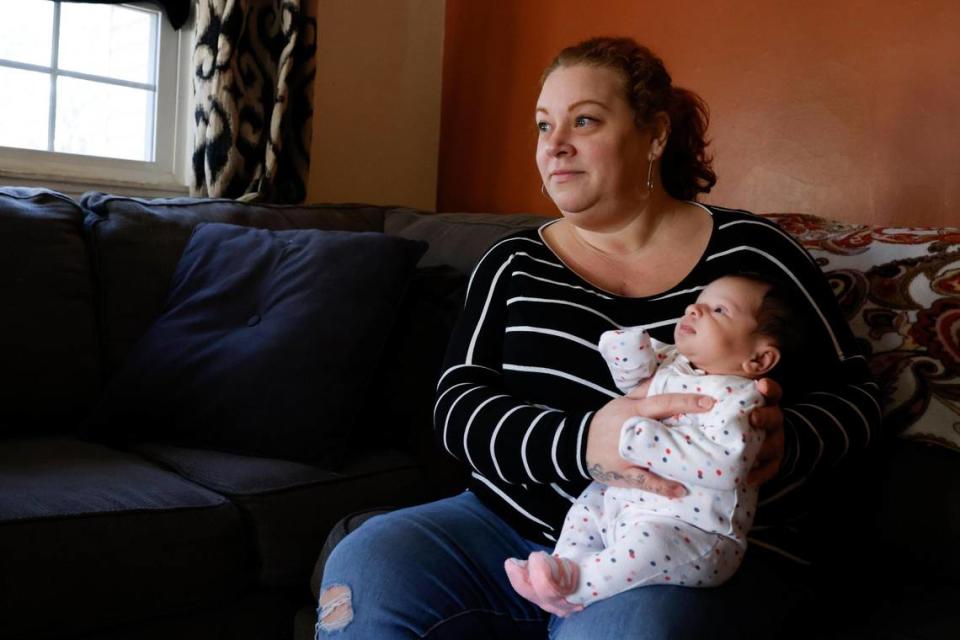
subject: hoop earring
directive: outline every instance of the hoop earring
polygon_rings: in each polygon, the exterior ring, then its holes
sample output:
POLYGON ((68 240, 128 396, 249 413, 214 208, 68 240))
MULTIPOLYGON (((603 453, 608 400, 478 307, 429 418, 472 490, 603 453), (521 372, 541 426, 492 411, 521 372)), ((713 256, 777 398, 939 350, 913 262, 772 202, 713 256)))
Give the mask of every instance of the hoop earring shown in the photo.
POLYGON ((541 183, 540 190, 543 196, 549 199, 551 199, 543 183, 541 183))
POLYGON ((648 166, 648 174, 646 180, 646 187, 648 192, 652 193, 654 188, 653 179, 652 180, 654 160, 650 159, 648 166))

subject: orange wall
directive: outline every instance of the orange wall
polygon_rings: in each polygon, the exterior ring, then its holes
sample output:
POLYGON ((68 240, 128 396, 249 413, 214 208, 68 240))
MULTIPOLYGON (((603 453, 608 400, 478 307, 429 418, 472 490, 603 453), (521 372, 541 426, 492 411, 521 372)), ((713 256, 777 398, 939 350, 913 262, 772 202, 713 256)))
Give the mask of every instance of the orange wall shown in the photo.
POLYGON ((657 3, 640 0, 447 0, 438 181, 438 211, 556 212, 541 194, 534 164, 535 135, 532 118, 541 70, 561 47, 593 35, 630 35, 655 50, 665 61, 677 85, 696 90, 710 104, 712 148, 719 182, 705 201, 764 212, 793 211, 879 224, 960 225, 960 3, 955 0, 854 0, 766 1, 678 0, 657 3))
POLYGON ((431 210, 435 208, 440 113, 444 18, 444 0, 310 0, 308 5, 317 17, 317 64, 314 91, 314 112, 307 200, 311 202, 357 202, 407 206, 431 210))

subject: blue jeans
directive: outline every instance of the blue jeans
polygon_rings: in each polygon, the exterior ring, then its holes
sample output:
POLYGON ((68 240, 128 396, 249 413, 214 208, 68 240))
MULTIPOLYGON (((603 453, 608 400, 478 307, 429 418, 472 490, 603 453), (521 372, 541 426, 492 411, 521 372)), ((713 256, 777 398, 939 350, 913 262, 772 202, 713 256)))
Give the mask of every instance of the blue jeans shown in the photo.
POLYGON ((800 586, 777 573, 782 561, 762 552, 751 552, 734 578, 720 588, 706 589, 666 586, 636 588, 590 606, 583 611, 563 619, 550 616, 513 592, 502 566, 507 557, 526 558, 531 551, 551 549, 523 538, 467 491, 458 496, 374 517, 345 538, 327 559, 321 592, 336 586, 349 588, 351 622, 331 632, 318 623, 317 640, 329 637, 386 640, 416 638, 442 639, 547 638, 554 640, 625 640, 630 639, 783 637, 779 624, 805 593, 800 586))

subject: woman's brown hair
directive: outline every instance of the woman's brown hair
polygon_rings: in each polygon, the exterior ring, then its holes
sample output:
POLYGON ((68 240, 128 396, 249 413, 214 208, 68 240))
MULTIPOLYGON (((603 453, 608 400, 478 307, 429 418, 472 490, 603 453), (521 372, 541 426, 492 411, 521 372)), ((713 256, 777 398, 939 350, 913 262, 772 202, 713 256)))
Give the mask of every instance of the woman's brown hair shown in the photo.
POLYGON ((624 78, 625 97, 633 109, 637 126, 644 127, 650 124, 657 113, 665 112, 670 120, 670 134, 661 159, 661 180, 666 191, 675 198, 683 200, 694 200, 699 193, 709 192, 716 182, 716 176, 711 166, 712 158, 706 155, 707 142, 705 136, 709 120, 707 104, 692 91, 672 86, 672 80, 663 63, 652 51, 629 38, 598 37, 587 40, 562 50, 545 70, 540 84, 557 68, 582 64, 606 68, 616 71, 624 78))

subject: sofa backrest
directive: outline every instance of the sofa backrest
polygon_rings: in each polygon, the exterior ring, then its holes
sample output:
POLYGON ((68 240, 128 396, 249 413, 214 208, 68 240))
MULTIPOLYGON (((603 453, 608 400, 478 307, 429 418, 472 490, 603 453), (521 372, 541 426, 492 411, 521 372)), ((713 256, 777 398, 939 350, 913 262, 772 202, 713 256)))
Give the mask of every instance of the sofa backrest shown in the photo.
POLYGON ((419 263, 421 267, 449 265, 466 274, 471 273, 474 266, 486 250, 499 239, 526 228, 539 227, 551 218, 531 215, 516 215, 465 213, 426 214, 403 208, 393 208, 386 211, 383 231, 390 235, 429 242, 430 247, 419 263))
POLYGON ((75 202, 60 194, 42 189, 0 188, 0 389, 0 434, 72 431, 95 399, 99 387, 100 369, 95 321, 93 282, 89 254, 82 235, 83 211, 75 202))
MULTIPOLYGON (((960 414, 960 401, 956 401, 956 390, 960 384, 960 348, 956 339, 960 332, 960 228, 887 228, 840 222, 803 214, 768 214, 810 252, 826 274, 882 388, 886 432, 909 439, 942 445, 960 452, 960 431, 956 416, 960 414)), ((468 274, 484 251, 499 239, 522 229, 541 225, 550 218, 526 215, 466 214, 424 214, 408 209, 396 208, 387 210, 383 227, 386 233, 429 242, 431 247, 421 260, 421 266, 448 264, 468 274)))
POLYGON ((841 222, 804 214, 773 214, 769 216, 808 249, 824 272, 867 358, 871 369, 881 388, 885 431, 903 438, 944 446, 960 453, 960 309, 960 228, 916 228, 872 226, 841 222))
POLYGON ((89 212, 86 222, 98 288, 96 300, 103 341, 105 371, 108 375, 120 365, 130 350, 161 312, 175 268, 195 226, 204 222, 220 222, 276 230, 306 228, 361 231, 383 231, 383 211, 380 207, 364 205, 331 205, 293 206, 252 204, 223 199, 180 198, 159 200, 148 200, 114 196, 101 193, 87 193, 80 202, 89 212))

